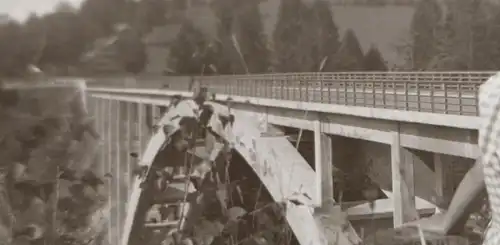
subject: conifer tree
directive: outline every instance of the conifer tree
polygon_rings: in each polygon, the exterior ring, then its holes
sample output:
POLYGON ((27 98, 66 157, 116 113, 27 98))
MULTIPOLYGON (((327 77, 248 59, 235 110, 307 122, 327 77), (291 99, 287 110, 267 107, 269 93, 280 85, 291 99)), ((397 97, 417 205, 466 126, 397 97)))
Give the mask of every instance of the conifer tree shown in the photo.
POLYGON ((388 69, 386 64, 378 48, 373 45, 372 45, 369 50, 364 57, 363 64, 363 66, 364 70, 371 71, 387 71, 388 69))
POLYGON ((440 23, 441 19, 441 12, 440 7, 435 0, 420 0, 418 3, 412 19, 411 28, 411 32, 413 44, 412 54, 414 69, 425 69, 435 54, 436 50, 435 42, 436 38, 436 31, 437 23, 440 23))
POLYGON ((336 56, 335 64, 335 68, 340 71, 357 71, 363 69, 363 62, 364 56, 359 42, 356 35, 352 29, 348 29, 346 32, 336 56))
POLYGON ((195 27, 191 22, 185 21, 182 25, 180 30, 175 40, 170 48, 170 54, 171 62, 170 67, 178 74, 187 75, 200 74, 203 68, 203 55, 207 47, 207 43, 202 32, 195 27))
POLYGON ((263 25, 257 1, 250 1, 247 3, 242 5, 239 10, 239 14, 236 16, 235 21, 236 44, 232 44, 238 46, 242 56, 243 60, 240 60, 243 64, 248 72, 253 73, 263 73, 268 71, 270 67, 270 53, 267 42, 268 42, 263 30, 263 25))
POLYGON ((307 70, 313 65, 305 63, 305 56, 312 56, 310 50, 306 46, 311 45, 310 38, 305 40, 304 37, 307 37, 306 29, 311 30, 305 24, 304 18, 305 20, 309 11, 310 12, 301 0, 281 0, 278 15, 278 19, 275 30, 273 34, 273 39, 276 64, 275 70, 279 72, 297 72, 307 70))
POLYGON ((322 71, 335 71, 334 63, 335 55, 338 50, 340 45, 338 28, 333 19, 333 15, 328 2, 324 0, 319 0, 314 2, 313 6, 312 6, 314 14, 316 18, 312 25, 313 30, 317 30, 317 39, 312 43, 316 44, 312 51, 312 55, 316 71, 318 71, 324 60, 322 71))

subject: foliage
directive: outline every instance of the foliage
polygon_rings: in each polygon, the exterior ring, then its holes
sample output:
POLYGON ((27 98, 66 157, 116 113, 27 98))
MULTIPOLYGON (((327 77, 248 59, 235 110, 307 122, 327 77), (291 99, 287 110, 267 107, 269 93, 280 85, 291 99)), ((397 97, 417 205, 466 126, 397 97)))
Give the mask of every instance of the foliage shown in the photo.
POLYGON ((436 37, 436 23, 440 23, 442 17, 440 7, 436 1, 437 0, 422 0, 417 4, 411 25, 411 33, 413 41, 413 50, 412 54, 414 69, 425 69, 432 58, 433 55, 436 51, 435 43, 436 37))
POLYGON ((120 23, 127 23, 133 27, 135 34, 126 37, 119 48, 126 51, 119 59, 127 71, 135 73, 141 70, 144 65, 145 57, 144 47, 140 41, 144 31, 153 25, 161 23, 165 9, 159 6, 160 0, 150 0, 137 3, 125 0, 84 0, 80 8, 74 8, 67 4, 59 4, 54 11, 40 16, 32 15, 23 23, 12 20, 0 25, 0 50, 4 56, 0 64, 0 76, 4 77, 21 76, 25 74, 28 65, 33 64, 40 67, 44 70, 53 70, 58 74, 66 74, 75 67, 80 66, 80 59, 83 53, 89 50, 97 38, 114 35, 116 25, 120 23))
POLYGON ((387 71, 388 69, 386 64, 380 52, 376 47, 372 45, 366 54, 365 54, 363 62, 363 66, 364 70, 371 71, 387 71))
POLYGON ((233 10, 237 9, 236 1, 232 0, 216 0, 212 2, 212 9, 213 9, 217 19, 216 38, 214 46, 216 46, 218 51, 217 68, 218 73, 223 74, 245 73, 245 69, 242 64, 242 60, 234 43, 234 28, 236 16, 235 12, 233 10))
MULTIPOLYGON (((0 125, 1 142, 2 150, 0 154, 3 160, 1 166, 2 179, 0 186, 0 199, 2 206, 0 230, 10 230, 2 238, 10 241, 10 245, 20 244, 31 235, 27 227, 32 226, 40 227, 44 231, 41 239, 50 244, 57 244, 62 231, 67 231, 71 224, 62 219, 62 215, 75 215, 76 211, 64 212, 60 209, 54 212, 54 206, 62 207, 57 204, 61 197, 60 193, 65 189, 70 188, 75 185, 70 182, 62 182, 58 180, 58 171, 70 167, 71 161, 78 165, 84 164, 78 156, 84 154, 95 154, 92 149, 83 148, 81 144, 85 144, 79 133, 82 125, 77 112, 70 106, 81 97, 77 97, 70 89, 52 89, 45 88, 36 90, 24 90, 20 92, 2 89, 2 97, 8 96, 9 100, 2 100, 0 107, 0 113, 3 119, 0 125)), ((79 207, 80 218, 74 227, 85 230, 89 224, 85 222, 93 211, 100 208, 103 203, 99 200, 100 192, 87 197, 87 205, 79 207)), ((78 245, 90 239, 96 234, 89 234, 80 238, 78 245)), ((72 236, 70 232, 63 236, 72 236)), ((76 197, 70 195, 65 199, 76 197)))
POLYGON ((118 59, 126 71, 135 74, 140 73, 145 67, 147 59, 146 49, 145 45, 141 39, 140 33, 137 30, 130 29, 119 34, 119 37, 117 43, 117 53, 118 59))
POLYGON ((300 0, 281 0, 278 15, 278 19, 273 36, 273 40, 276 63, 275 72, 297 72, 306 71, 310 69, 312 65, 311 62, 307 63, 307 58, 310 58, 310 53, 308 47, 311 43, 304 40, 307 36, 305 31, 309 29, 303 24, 307 23, 304 20, 308 15, 311 16, 310 12, 306 5, 300 0))
POLYGON ((340 46, 338 29, 333 20, 332 12, 328 2, 324 0, 314 1, 312 8, 315 18, 310 28, 318 32, 314 35, 316 39, 313 43, 316 44, 311 51, 312 53, 313 67, 312 71, 319 71, 321 67, 323 71, 335 71, 334 60, 336 59, 335 55, 340 46))
POLYGON ((270 52, 268 45, 267 38, 263 32, 263 24, 259 7, 259 1, 254 0, 246 1, 242 4, 237 4, 239 1, 229 0, 216 0, 212 2, 212 7, 218 20, 216 41, 213 45, 218 52, 218 56, 215 62, 217 67, 218 73, 229 74, 261 73, 269 71, 270 66, 270 52))
POLYGON ((161 25, 166 24, 167 1, 161 0, 145 0, 137 3, 133 16, 133 25, 141 34, 145 34, 152 30, 153 27, 161 25))
POLYGON ((176 73, 182 75, 195 74, 199 74, 202 72, 204 64, 204 60, 208 47, 208 43, 202 32, 195 27, 191 22, 185 20, 175 40, 170 48, 170 60, 174 63, 170 65, 176 73))
POLYGON ((323 0, 315 1, 311 4, 307 5, 301 1, 292 0, 294 1, 281 1, 278 15, 278 19, 275 30, 273 34, 274 46, 274 54, 276 61, 276 70, 280 72, 299 72, 332 71, 336 70, 336 54, 340 46, 339 39, 338 29, 333 20, 332 12, 328 2, 323 0))
POLYGON ((354 32, 350 29, 348 29, 345 34, 340 47, 338 51, 337 56, 335 68, 340 71, 358 71, 363 69, 363 62, 364 56, 359 42, 354 32))
POLYGON ((498 68, 498 63, 499 45, 496 41, 499 31, 498 19, 499 7, 487 1, 460 1, 446 2, 440 5, 433 0, 426 0, 419 3, 413 18, 412 27, 412 54, 414 61, 413 69, 450 70, 494 70, 498 68))
POLYGON ((5 24, 0 26, 0 51, 3 57, 0 61, 0 74, 3 76, 12 76, 19 75, 23 73, 28 59, 27 55, 21 46, 12 45, 12 43, 23 43, 23 34, 22 27, 18 22, 10 21, 5 24))
POLYGON ((233 34, 235 37, 233 45, 239 47, 235 50, 242 53, 241 54, 243 61, 239 61, 245 66, 243 70, 247 73, 266 73, 270 67, 270 53, 267 42, 267 38, 263 32, 263 25, 257 1, 249 1, 238 8, 238 15, 236 15, 233 34))
POLYGON ((76 65, 82 52, 85 50, 86 45, 84 33, 81 30, 81 20, 77 14, 72 12, 55 12, 44 16, 43 21, 42 28, 44 28, 45 32, 44 36, 40 37, 46 39, 45 45, 40 48, 41 54, 41 58, 38 63, 43 66, 50 65, 60 67, 64 67, 70 65, 76 65))

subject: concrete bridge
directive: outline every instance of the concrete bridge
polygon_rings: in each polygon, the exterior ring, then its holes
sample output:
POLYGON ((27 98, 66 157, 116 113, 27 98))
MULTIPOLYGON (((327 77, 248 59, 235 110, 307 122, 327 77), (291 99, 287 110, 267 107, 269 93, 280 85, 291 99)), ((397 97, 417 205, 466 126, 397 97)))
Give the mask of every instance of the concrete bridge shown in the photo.
POLYGON ((490 72, 426 72, 418 73, 404 72, 398 73, 313 73, 204 77, 137 78, 133 80, 96 78, 88 79, 89 108, 97 120, 97 127, 105 139, 103 160, 107 169, 103 170, 115 173, 116 178, 109 184, 113 188, 111 200, 119 205, 112 212, 111 226, 115 226, 112 244, 127 244, 125 233, 130 232, 130 217, 125 217, 133 199, 134 179, 131 173, 134 159, 128 156, 130 152, 141 152, 140 160, 143 164, 152 161, 165 137, 161 132, 152 136, 150 129, 151 122, 157 119, 175 94, 191 98, 193 87, 206 87, 213 95, 210 102, 217 111, 229 110, 237 118, 232 129, 233 135, 226 138, 254 170, 275 200, 285 202, 287 206, 286 218, 299 242, 304 244, 353 244, 359 242, 359 236, 349 223, 367 216, 391 218, 395 227, 413 219, 415 215, 434 212, 437 202, 444 194, 443 186, 445 166, 470 164, 480 154, 476 145, 479 122, 477 116, 477 96, 479 85, 494 74, 490 72), (350 221, 339 222, 342 216, 333 194, 332 167, 343 162, 359 162, 368 164, 374 171, 370 178, 379 185, 387 198, 376 200, 373 210, 365 203, 353 206, 346 211, 350 221), (314 146, 314 165, 310 166, 287 138, 284 127, 312 131, 314 146))

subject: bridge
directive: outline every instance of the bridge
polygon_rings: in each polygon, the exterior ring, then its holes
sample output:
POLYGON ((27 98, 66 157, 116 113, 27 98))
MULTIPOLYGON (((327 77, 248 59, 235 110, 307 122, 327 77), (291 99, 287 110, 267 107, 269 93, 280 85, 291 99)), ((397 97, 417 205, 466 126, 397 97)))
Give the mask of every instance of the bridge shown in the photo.
POLYGON ((443 181, 445 166, 470 164, 480 154, 476 145, 479 122, 477 117, 478 93, 479 85, 496 73, 490 72, 384 72, 361 73, 308 73, 197 77, 175 77, 123 79, 111 78, 86 78, 89 94, 88 105, 90 112, 96 117, 97 129, 104 137, 103 172, 113 172, 116 177, 109 183, 113 191, 110 200, 118 205, 112 212, 110 244, 128 244, 133 218, 130 213, 137 201, 134 192, 139 186, 132 173, 135 165, 152 163, 166 137, 161 131, 151 131, 152 122, 159 119, 175 96, 191 98, 193 88, 206 87, 211 94, 209 103, 218 114, 228 110, 235 118, 235 122, 224 137, 252 168, 275 201, 286 203, 286 219, 300 244, 357 244, 361 238, 354 227, 357 220, 362 220, 367 216, 390 220, 395 227, 413 219, 416 215, 434 213, 439 198, 444 196, 443 181), (345 212, 340 210, 334 195, 333 167, 343 162, 365 162, 377 173, 370 176, 387 198, 376 200, 372 209, 367 202, 351 206, 345 212), (311 141, 314 146, 313 164, 309 164, 290 141, 292 137, 311 141), (287 135, 287 128, 301 129, 298 136, 287 135), (140 160, 129 157, 131 152, 140 152, 140 160), (343 213, 349 216, 344 223, 338 221, 343 213), (311 131, 310 138, 302 130, 311 131))

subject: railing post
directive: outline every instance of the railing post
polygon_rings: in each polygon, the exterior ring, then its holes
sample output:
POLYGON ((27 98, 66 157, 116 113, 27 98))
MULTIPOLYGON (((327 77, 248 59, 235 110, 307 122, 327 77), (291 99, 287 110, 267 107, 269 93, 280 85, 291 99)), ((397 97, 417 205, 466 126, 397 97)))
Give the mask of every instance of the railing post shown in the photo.
POLYGON ((443 88, 444 92, 444 114, 448 114, 449 113, 448 108, 448 92, 447 85, 446 83, 442 83, 443 88))
POLYGON ((381 84, 382 88, 382 108, 387 108, 386 93, 386 82, 382 82, 381 84))
POLYGON ((404 94, 405 102, 404 100, 405 106, 405 110, 409 110, 410 107, 409 102, 409 91, 408 91, 409 89, 408 82, 405 82, 404 85, 404 94))
POLYGON ((392 89, 394 97, 394 109, 398 109, 398 97, 397 93, 396 84, 394 81, 392 84, 392 89))

